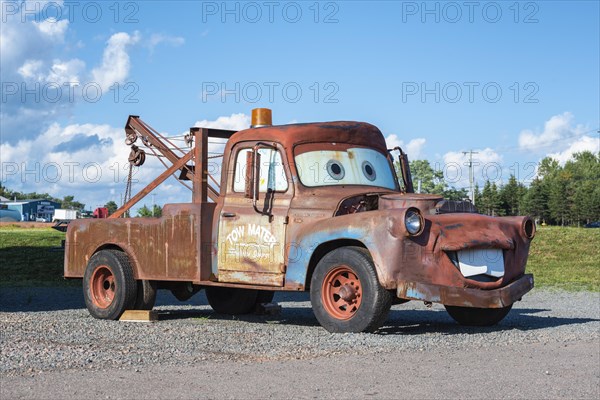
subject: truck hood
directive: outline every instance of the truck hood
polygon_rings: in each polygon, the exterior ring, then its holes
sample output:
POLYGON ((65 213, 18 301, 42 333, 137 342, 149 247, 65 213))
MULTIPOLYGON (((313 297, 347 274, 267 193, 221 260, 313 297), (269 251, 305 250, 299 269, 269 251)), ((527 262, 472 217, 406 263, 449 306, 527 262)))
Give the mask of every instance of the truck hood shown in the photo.
POLYGON ((339 202, 335 212, 334 216, 344 215, 367 211, 393 209, 402 209, 412 207, 418 208, 423 215, 435 215, 453 213, 477 213, 476 207, 468 201, 445 200, 442 196, 433 194, 399 193, 401 192, 363 192, 365 193, 355 194, 346 197, 339 202))

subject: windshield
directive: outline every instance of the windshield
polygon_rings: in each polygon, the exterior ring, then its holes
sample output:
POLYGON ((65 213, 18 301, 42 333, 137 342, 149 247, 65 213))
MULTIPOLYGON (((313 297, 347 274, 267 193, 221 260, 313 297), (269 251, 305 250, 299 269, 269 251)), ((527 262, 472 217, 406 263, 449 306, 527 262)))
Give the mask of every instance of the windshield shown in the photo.
MULTIPOLYGON (((341 145, 330 145, 332 149, 301 151, 308 146, 315 148, 315 144, 300 146, 296 149, 295 162, 299 177, 302 184, 308 187, 339 185, 361 185, 381 187, 396 190, 397 186, 390 164, 386 156, 373 149, 353 147, 344 149, 341 145)), ((320 144, 320 148, 325 147, 320 144)))

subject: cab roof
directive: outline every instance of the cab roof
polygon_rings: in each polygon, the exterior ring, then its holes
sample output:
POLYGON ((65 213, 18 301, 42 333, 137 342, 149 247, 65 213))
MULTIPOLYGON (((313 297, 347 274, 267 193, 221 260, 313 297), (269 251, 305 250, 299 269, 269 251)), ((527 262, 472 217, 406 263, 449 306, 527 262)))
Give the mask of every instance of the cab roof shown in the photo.
POLYGON ((231 136, 227 147, 231 147, 235 143, 247 141, 260 141, 279 142, 286 148, 290 148, 297 144, 324 142, 347 143, 359 145, 364 145, 381 151, 386 153, 387 148, 385 140, 380 130, 373 125, 364 122, 348 121, 336 121, 332 122, 303 123, 283 125, 279 125, 251 128, 240 131, 231 136))

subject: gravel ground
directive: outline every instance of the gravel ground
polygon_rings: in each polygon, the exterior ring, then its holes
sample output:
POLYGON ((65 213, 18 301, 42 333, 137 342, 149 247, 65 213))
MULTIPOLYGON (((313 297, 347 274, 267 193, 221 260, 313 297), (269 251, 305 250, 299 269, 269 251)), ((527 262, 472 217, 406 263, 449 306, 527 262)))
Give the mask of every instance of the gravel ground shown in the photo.
MULTIPOLYGON (((380 389, 390 372, 399 373, 409 365, 429 368, 418 375, 423 379, 446 375, 460 366, 481 364, 468 379, 480 378, 489 385, 500 368, 506 368, 505 373, 518 375, 517 370, 527 364, 529 370, 539 361, 537 372, 553 377, 550 386, 527 392, 529 378, 511 394, 498 397, 582 397, 597 398, 600 393, 600 293, 571 293, 535 290, 524 298, 498 326, 489 328, 464 328, 454 323, 441 306, 435 305, 430 309, 417 302, 394 306, 386 323, 378 334, 330 334, 317 324, 306 293, 276 294, 275 299, 282 307, 280 314, 263 316, 255 315, 239 318, 214 315, 201 292, 187 303, 179 303, 167 292, 160 291, 156 309, 160 311, 160 321, 152 323, 101 321, 92 318, 84 308, 81 290, 76 288, 2 288, 0 292, 1 398, 29 398, 54 397, 48 385, 62 387, 61 379, 71 379, 74 386, 68 397, 79 398, 82 394, 74 388, 102 377, 107 380, 123 379, 127 382, 148 379, 138 387, 147 389, 167 374, 173 374, 169 381, 201 378, 201 373, 221 370, 218 380, 213 374, 210 382, 220 382, 226 386, 234 372, 250 377, 262 369, 261 379, 279 374, 283 377, 294 371, 307 371, 304 377, 293 374, 287 378, 306 382, 324 380, 323 391, 293 391, 295 397, 348 397, 342 392, 328 392, 327 375, 316 371, 342 369, 344 378, 356 383, 352 376, 368 373, 380 389), (386 360, 395 360, 390 369, 382 368, 386 360), (559 387, 555 371, 562 371, 559 387), (571 368, 574 375, 564 374, 571 368)), ((278 389, 264 391, 240 390, 240 386, 221 393, 213 391, 205 396, 198 392, 171 392, 169 384, 161 385, 161 390, 126 392, 134 386, 125 383, 121 391, 115 391, 121 386, 99 389, 90 397, 247 397, 288 396, 278 389)), ((375 397, 436 397, 435 384, 431 391, 410 392, 408 387, 401 395, 391 386, 388 392, 365 388, 364 396, 372 392, 375 397)), ((465 392, 458 380, 456 397, 481 397, 482 391, 465 392)), ((446 397, 453 397, 450 386, 445 392, 446 397)), ((275 380, 270 386, 279 388, 275 380)))

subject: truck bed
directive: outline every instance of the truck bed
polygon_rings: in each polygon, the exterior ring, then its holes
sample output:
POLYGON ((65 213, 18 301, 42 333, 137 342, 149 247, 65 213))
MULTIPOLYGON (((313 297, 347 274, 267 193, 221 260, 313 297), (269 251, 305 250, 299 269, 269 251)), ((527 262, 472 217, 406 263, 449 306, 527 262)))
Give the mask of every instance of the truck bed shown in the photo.
POLYGON ((154 218, 85 219, 72 221, 68 226, 66 241, 64 274, 66 278, 82 278, 89 259, 98 249, 111 248, 119 248, 128 254, 132 263, 135 278, 147 280, 166 280, 198 282, 210 278, 212 220, 215 207, 214 203, 195 204, 186 203, 164 205, 162 217, 154 218))

